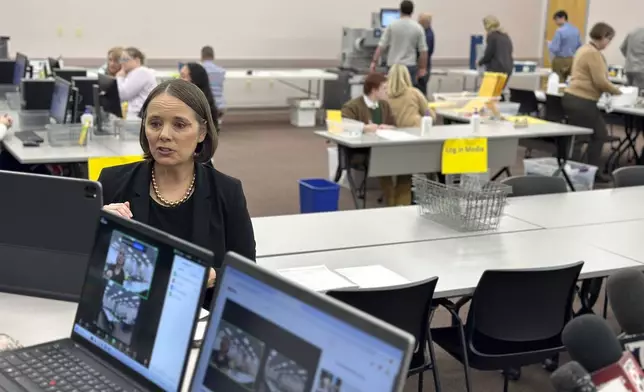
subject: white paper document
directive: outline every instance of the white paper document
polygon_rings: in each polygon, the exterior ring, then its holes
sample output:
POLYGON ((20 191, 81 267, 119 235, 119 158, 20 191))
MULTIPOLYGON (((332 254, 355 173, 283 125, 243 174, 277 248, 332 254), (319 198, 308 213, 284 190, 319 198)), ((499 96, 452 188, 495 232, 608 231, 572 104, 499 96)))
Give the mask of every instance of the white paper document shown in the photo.
POLYGON ((344 276, 351 281, 357 284, 361 288, 374 288, 403 285, 411 282, 409 280, 381 265, 372 265, 368 266, 354 267, 338 269, 335 271, 344 276))
POLYGON ((286 278, 310 289, 319 292, 359 287, 355 283, 336 273, 330 270, 324 265, 316 266, 281 269, 276 272, 286 278))
POLYGON ((418 136, 407 133, 402 131, 396 130, 391 130, 381 129, 376 131, 376 135, 381 138, 388 140, 397 141, 402 141, 415 140, 419 139, 418 136))

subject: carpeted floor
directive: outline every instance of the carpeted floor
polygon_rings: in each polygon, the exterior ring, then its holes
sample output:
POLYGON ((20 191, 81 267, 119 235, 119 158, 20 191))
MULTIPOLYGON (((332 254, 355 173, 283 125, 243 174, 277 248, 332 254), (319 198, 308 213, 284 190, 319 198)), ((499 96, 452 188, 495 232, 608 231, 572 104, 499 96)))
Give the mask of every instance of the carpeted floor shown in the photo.
MULTIPOLYGON (((298 180, 304 178, 328 178, 327 145, 324 140, 314 135, 310 129, 300 129, 289 126, 283 117, 276 116, 250 125, 237 123, 233 120, 225 123, 215 158, 216 167, 223 172, 242 180, 251 216, 267 216, 299 213, 298 180)), ((464 391, 463 367, 444 352, 438 349, 437 354, 438 358, 437 363, 443 392, 464 391)), ((539 366, 532 366, 523 369, 521 379, 511 385, 511 392, 544 392, 553 390, 549 381, 549 374, 539 366)), ((484 372, 472 371, 474 391, 487 392, 502 390, 502 377, 497 372, 484 372)), ((340 209, 352 209, 353 205, 348 190, 342 189, 340 201, 340 209)), ((439 312, 434 317, 433 326, 447 325, 449 321, 446 312, 439 312)), ((519 151, 516 166, 511 169, 514 174, 521 174, 523 170, 522 165, 523 151, 519 151)), ((434 391, 431 372, 427 372, 424 391, 434 391)), ((378 191, 371 191, 368 203, 369 207, 377 207, 378 191)), ((412 377, 406 385, 405 392, 417 391, 416 377, 412 377)), ((609 316, 612 324, 617 328, 613 318, 609 316)), ((602 309, 599 303, 595 309, 602 309)), ((563 354, 562 361, 568 358, 563 354)))

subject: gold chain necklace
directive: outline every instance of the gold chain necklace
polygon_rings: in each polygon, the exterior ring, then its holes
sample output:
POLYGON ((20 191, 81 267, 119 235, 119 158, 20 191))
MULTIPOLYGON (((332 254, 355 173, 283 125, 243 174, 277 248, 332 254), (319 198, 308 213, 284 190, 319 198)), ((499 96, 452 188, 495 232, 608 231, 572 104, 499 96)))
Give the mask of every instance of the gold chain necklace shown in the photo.
POLYGON ((164 206, 169 207, 175 207, 185 202, 191 195, 193 191, 196 177, 196 172, 193 172, 193 175, 191 183, 184 196, 180 199, 176 201, 169 201, 162 197, 160 192, 156 181, 155 172, 154 168, 152 168, 152 183, 154 192, 156 197, 164 206))

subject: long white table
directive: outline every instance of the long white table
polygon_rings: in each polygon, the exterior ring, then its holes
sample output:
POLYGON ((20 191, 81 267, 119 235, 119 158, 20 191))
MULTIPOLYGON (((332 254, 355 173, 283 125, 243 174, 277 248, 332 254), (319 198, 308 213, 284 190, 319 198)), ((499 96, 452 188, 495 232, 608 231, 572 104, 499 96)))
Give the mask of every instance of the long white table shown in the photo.
POLYGON ((253 219, 258 258, 314 252, 396 244, 422 241, 426 241, 505 233, 539 229, 539 227, 508 216, 503 217, 498 229, 494 231, 464 232, 455 230, 420 216, 416 206, 356 210, 325 213, 291 215, 259 218, 253 219))
MULTIPOLYGON (((376 177, 438 172, 441 170, 441 161, 443 144, 446 140, 473 137, 488 138, 488 166, 493 169, 510 167, 516 162, 519 139, 584 135, 592 133, 590 129, 555 123, 531 125, 526 128, 515 128, 511 122, 500 122, 482 123, 479 131, 474 133, 470 124, 433 126, 428 134, 422 135, 419 129, 400 129, 399 131, 412 135, 413 139, 391 140, 380 137, 375 133, 365 133, 358 137, 351 137, 326 131, 317 131, 316 134, 339 145, 341 154, 345 156, 340 162, 350 162, 352 154, 368 155, 367 170, 366 177, 376 177)), ((350 180, 350 185, 356 208, 359 208, 358 193, 365 191, 354 185, 356 181, 350 180)), ((344 171, 349 167, 342 167, 344 171)))
POLYGON ((508 204, 505 210, 505 214, 537 226, 549 229, 573 226, 596 225, 615 222, 644 219, 644 187, 633 187, 631 188, 623 188, 533 196, 512 198, 508 199, 508 204))
POLYGON ((491 269, 527 269, 559 266, 580 261, 585 261, 581 276, 582 279, 606 276, 615 271, 625 268, 644 268, 643 264, 588 244, 574 236, 564 236, 549 230, 534 230, 488 236, 479 236, 402 244, 293 255, 258 259, 258 264, 272 270, 294 267, 324 265, 333 270, 341 268, 372 265, 381 265, 397 273, 412 282, 416 282, 435 276, 439 278, 434 298, 461 296, 472 293, 484 271, 491 269))

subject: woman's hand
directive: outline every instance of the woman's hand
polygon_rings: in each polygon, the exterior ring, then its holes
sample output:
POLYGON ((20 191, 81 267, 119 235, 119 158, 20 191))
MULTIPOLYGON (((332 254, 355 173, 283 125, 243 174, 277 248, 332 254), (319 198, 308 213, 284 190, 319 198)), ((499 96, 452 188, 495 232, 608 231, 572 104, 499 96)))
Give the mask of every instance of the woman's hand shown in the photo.
POLYGON ((127 202, 121 203, 114 203, 106 205, 103 208, 104 210, 122 217, 128 219, 133 217, 130 207, 130 203, 126 201, 127 202))
POLYGON ((395 129, 395 127, 390 125, 384 124, 380 124, 378 127, 378 129, 395 129))
POLYGON ((378 128, 378 124, 370 123, 366 125, 365 125, 363 129, 364 132, 369 133, 375 132, 378 128))
POLYGON ((216 280, 216 270, 215 272, 214 268, 210 268, 209 274, 207 282, 207 287, 210 288, 214 287, 216 280))
POLYGON ((4 116, 0 116, 0 124, 2 124, 9 128, 12 126, 13 122, 12 118, 7 114, 2 115, 4 116))
POLYGON ((118 77, 125 77, 126 75, 126 73, 124 69, 122 67, 116 74, 115 76, 118 77))

